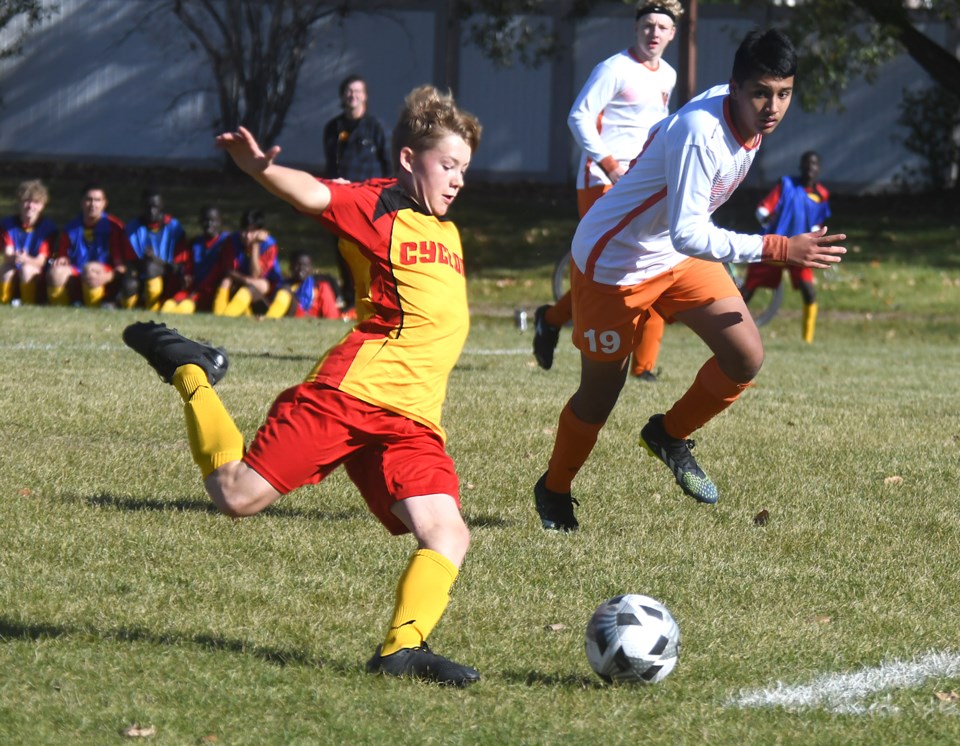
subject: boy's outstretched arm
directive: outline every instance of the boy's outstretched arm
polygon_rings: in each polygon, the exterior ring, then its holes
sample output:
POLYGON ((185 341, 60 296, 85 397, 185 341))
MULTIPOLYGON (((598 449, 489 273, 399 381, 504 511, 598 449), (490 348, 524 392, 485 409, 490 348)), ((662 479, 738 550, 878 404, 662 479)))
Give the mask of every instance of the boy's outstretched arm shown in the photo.
POLYGON ((264 153, 251 133, 241 125, 237 131, 219 134, 215 141, 217 147, 226 150, 239 168, 253 178, 271 193, 289 203, 299 211, 307 213, 321 213, 330 203, 330 191, 307 172, 277 165, 273 162, 280 151, 280 146, 274 146, 264 153))

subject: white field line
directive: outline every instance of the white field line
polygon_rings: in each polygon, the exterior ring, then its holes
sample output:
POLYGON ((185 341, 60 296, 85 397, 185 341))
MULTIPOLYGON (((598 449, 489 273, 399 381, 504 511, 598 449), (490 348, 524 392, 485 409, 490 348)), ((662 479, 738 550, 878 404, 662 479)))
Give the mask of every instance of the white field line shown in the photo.
POLYGON ((928 652, 910 661, 904 662, 895 660, 851 673, 825 674, 817 677, 807 684, 787 685, 779 681, 774 687, 756 690, 743 690, 729 702, 731 706, 744 708, 781 707, 792 710, 815 708, 837 713, 860 714, 871 712, 896 712, 898 708, 887 705, 864 702, 866 698, 877 693, 898 689, 917 689, 931 679, 960 677, 960 654, 949 652, 928 652))

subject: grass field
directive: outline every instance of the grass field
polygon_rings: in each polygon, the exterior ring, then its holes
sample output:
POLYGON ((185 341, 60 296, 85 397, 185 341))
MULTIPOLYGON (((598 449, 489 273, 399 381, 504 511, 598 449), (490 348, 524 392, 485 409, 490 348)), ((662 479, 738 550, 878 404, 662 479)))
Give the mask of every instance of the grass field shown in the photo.
MULTIPOLYGON (((867 208, 848 213, 857 253, 820 281, 822 315, 815 345, 801 345, 795 294, 763 334, 768 352, 763 372, 742 401, 697 434, 697 455, 722 492, 717 507, 702 506, 681 495, 664 466, 640 454, 635 438, 649 415, 663 410, 683 391, 706 356, 702 344, 683 328, 667 329, 658 385, 630 383, 575 487, 581 531, 574 535, 545 534, 538 526, 530 491, 548 459, 558 413, 577 382, 573 348, 562 345, 553 371, 540 371, 529 354, 531 336, 512 327, 511 310, 543 302, 550 265, 572 224, 563 197, 537 191, 537 211, 522 216, 511 197, 490 189, 460 203, 466 248, 480 256, 470 287, 475 313, 469 341, 451 380, 445 419, 474 541, 446 614, 431 639, 435 649, 479 668, 483 681, 465 691, 371 677, 362 670, 385 626, 397 575, 412 548, 409 539, 389 539, 340 472, 319 486, 294 492, 259 517, 233 522, 212 510, 189 454, 177 395, 119 341, 122 328, 145 313, 0 307, 0 443, 0 744, 113 743, 133 723, 154 729, 157 744, 487 744, 704 743, 939 744, 960 742, 960 644, 956 633, 960 594, 954 575, 960 550, 960 399, 956 375, 958 238, 952 218, 867 208), (583 652, 583 628, 598 603, 622 591, 652 594, 670 607, 684 634, 680 665, 663 684, 646 688, 605 686, 590 670, 583 652)), ((231 320, 202 316, 176 319, 184 334, 212 339, 231 353, 231 371, 218 388, 243 433, 251 437, 277 392, 304 377, 318 355, 345 331, 339 322, 231 320)))

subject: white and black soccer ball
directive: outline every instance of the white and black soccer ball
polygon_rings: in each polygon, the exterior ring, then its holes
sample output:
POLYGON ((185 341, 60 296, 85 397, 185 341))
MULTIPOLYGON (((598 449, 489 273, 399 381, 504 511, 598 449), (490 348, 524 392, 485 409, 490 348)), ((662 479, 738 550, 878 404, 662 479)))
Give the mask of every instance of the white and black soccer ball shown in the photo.
POLYGON ((644 595, 627 594, 612 598, 599 606, 588 623, 585 636, 586 655, 593 670, 607 682, 635 682, 649 684, 660 682, 667 677, 677 664, 680 647, 680 629, 669 610, 659 601, 644 595))

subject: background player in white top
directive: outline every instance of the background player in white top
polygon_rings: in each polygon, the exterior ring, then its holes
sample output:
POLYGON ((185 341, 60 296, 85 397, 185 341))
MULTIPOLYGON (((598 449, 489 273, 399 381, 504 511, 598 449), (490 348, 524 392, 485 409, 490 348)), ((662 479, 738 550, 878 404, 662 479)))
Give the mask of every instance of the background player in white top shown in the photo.
MULTIPOLYGON (((595 67, 571 108, 567 123, 582 152, 577 175, 578 210, 581 218, 599 197, 617 182, 644 146, 650 127, 668 115, 668 103, 677 79, 676 71, 661 57, 676 32, 676 24, 684 10, 679 0, 656 2, 642 0, 637 7, 634 44, 603 61, 595 67)), ((571 295, 567 293, 553 306, 541 306, 535 314, 534 355, 542 368, 551 368, 560 328, 572 318, 571 295)), ((664 329, 663 318, 652 309, 642 325, 639 343, 634 351, 631 373, 642 380, 656 382, 655 365, 664 329)))
POLYGON ((652 129, 646 147, 619 182, 582 218, 573 241, 572 291, 574 308, 574 342, 581 352, 581 384, 562 412, 548 470, 534 487, 536 506, 545 529, 576 530, 570 485, 592 449, 624 383, 628 356, 644 312, 654 304, 662 315, 685 323, 706 343, 712 353, 691 386, 665 414, 654 415, 641 431, 640 444, 669 467, 683 491, 700 502, 715 503, 719 492, 691 455, 689 435, 732 404, 758 373, 764 358, 761 337, 741 296, 721 262, 772 260, 821 269, 839 261, 845 249, 831 243, 845 239, 843 234, 827 235, 826 228, 793 236, 739 234, 714 226, 710 217, 744 179, 764 136, 773 132, 790 106, 798 56, 788 38, 777 30, 750 32, 738 48, 729 84, 706 91, 652 129))

